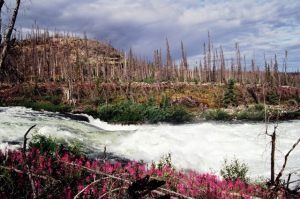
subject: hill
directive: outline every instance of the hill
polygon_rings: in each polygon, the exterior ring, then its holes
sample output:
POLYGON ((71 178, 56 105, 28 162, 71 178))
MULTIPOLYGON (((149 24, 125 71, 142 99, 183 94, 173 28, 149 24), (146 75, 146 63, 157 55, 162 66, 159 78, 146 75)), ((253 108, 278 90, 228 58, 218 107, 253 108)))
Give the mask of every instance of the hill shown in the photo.
MULTIPOLYGON (((15 76, 20 77, 16 79, 21 82, 27 82, 66 81, 71 81, 80 80, 84 81, 91 78, 103 76, 109 74, 112 67, 117 66, 121 66, 123 61, 123 57, 121 52, 114 48, 109 44, 102 42, 85 38, 84 39, 76 37, 62 36, 58 35, 52 36, 46 34, 42 34, 34 37, 30 36, 23 40, 15 41, 14 45, 8 57, 7 64, 13 68, 15 68, 15 76)), ((10 74, 3 79, 9 81, 15 78, 13 74, 10 74)))

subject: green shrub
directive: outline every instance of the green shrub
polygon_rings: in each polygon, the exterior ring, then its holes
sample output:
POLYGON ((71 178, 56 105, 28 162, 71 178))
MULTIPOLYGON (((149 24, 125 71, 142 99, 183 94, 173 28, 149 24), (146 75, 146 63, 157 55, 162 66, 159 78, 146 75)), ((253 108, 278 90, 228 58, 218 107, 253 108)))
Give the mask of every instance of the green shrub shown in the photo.
POLYGON ((238 179, 243 180, 241 181, 248 182, 249 180, 249 178, 247 176, 248 169, 248 165, 244 163, 239 163, 241 162, 237 159, 234 159, 229 163, 225 158, 222 169, 220 171, 221 176, 226 180, 235 181, 238 179))
POLYGON ((71 110, 71 106, 65 105, 56 105, 49 103, 37 103, 33 104, 33 105, 32 109, 37 110, 42 110, 54 112, 70 112, 71 110))
POLYGON ((237 106, 238 104, 236 93, 235 94, 234 87, 235 81, 232 79, 231 78, 228 82, 227 90, 226 91, 224 95, 223 102, 223 103, 225 107, 232 106, 237 106))
POLYGON ((264 111, 264 107, 265 108, 263 104, 255 104, 254 106, 254 110, 259 111, 264 111))
POLYGON ((172 163, 171 153, 167 154, 169 155, 165 155, 161 157, 159 161, 156 165, 159 170, 161 170, 166 166, 170 168, 174 168, 173 164, 172 163))
POLYGON ((91 108, 87 108, 82 112, 88 115, 95 117, 94 118, 98 117, 98 112, 95 110, 91 108))
MULTIPOLYGON (((248 120, 257 121, 261 121, 265 119, 265 109, 264 105, 260 104, 256 104, 256 105, 250 107, 245 110, 241 111, 235 115, 238 120, 248 120)), ((268 115, 272 114, 272 113, 268 111, 267 113, 268 115)))
POLYGON ((175 107, 171 107, 166 110, 166 117, 164 121, 166 122, 175 123, 181 123, 191 121, 192 117, 183 107, 177 106, 173 106, 175 107))
POLYGON ((126 101, 115 105, 105 105, 101 106, 98 110, 99 118, 105 121, 110 122, 132 123, 142 122, 144 119, 144 107, 142 104, 134 103, 130 101, 126 101))
POLYGON ((279 96, 276 92, 272 91, 273 92, 268 92, 266 96, 266 100, 269 104, 276 105, 279 103, 279 96))
POLYGON ((264 109, 261 109, 261 107, 253 106, 255 107, 252 107, 238 113, 237 114, 236 116, 238 120, 246 120, 261 121, 265 119, 265 113, 264 109))
POLYGON ((50 137, 47 137, 43 135, 34 135, 32 138, 32 139, 29 144, 29 147, 32 148, 38 148, 42 154, 47 153, 50 155, 53 155, 55 152, 57 148, 57 144, 56 140, 50 137))
POLYGON ((209 110, 204 113, 204 118, 208 120, 231 120, 232 118, 232 116, 228 113, 225 111, 221 109, 215 109, 213 110, 209 110))
POLYGON ((115 122, 131 123, 135 123, 142 122, 144 119, 144 107, 142 104, 134 103, 130 102, 132 101, 127 101, 129 102, 122 103, 117 106, 117 107, 120 111, 119 110, 119 114, 115 115, 115 122))
POLYGON ((165 120, 166 116, 166 115, 165 111, 160 108, 156 106, 147 106, 146 110, 145 108, 144 116, 145 120, 150 123, 157 123, 165 120))
POLYGON ((162 108, 166 108, 170 107, 171 103, 170 105, 170 98, 166 95, 162 95, 161 101, 160 104, 161 109, 162 108))
POLYGON ((35 148, 39 149, 42 154, 53 155, 55 155, 56 151, 61 149, 63 148, 73 155, 78 156, 82 154, 83 154, 82 145, 80 142, 76 141, 72 142, 73 143, 68 144, 64 141, 59 141, 49 136, 39 135, 34 135, 29 143, 29 148, 35 148))
POLYGON ((155 83, 155 79, 151 77, 147 78, 146 78, 141 81, 147 83, 149 84, 151 84, 155 83))
MULTIPOLYGON (((120 122, 125 124, 132 123, 146 122, 153 123, 163 122, 178 123, 182 123, 187 121, 191 121, 192 117, 184 108, 175 106, 176 107, 167 106, 163 108, 153 105, 153 102, 149 102, 146 104, 135 103, 130 101, 126 101, 118 104, 112 105, 106 105, 98 107, 98 115, 100 119, 109 122, 120 122)), ((164 107, 167 103, 164 103, 164 107)))
POLYGON ((112 121, 116 114, 119 114, 118 110, 116 110, 115 106, 111 105, 103 105, 98 108, 98 115, 100 119, 108 122, 112 121))
POLYGON ((293 119, 300 119, 300 111, 288 111, 286 112, 281 114, 280 119, 288 120, 293 119))
POLYGON ((82 154, 83 154, 82 145, 83 144, 77 141, 75 141, 73 142, 67 146, 68 149, 70 153, 75 154, 73 155, 78 156, 82 154))
POLYGON ((152 96, 151 95, 148 99, 147 104, 147 106, 156 106, 156 101, 154 97, 152 96))

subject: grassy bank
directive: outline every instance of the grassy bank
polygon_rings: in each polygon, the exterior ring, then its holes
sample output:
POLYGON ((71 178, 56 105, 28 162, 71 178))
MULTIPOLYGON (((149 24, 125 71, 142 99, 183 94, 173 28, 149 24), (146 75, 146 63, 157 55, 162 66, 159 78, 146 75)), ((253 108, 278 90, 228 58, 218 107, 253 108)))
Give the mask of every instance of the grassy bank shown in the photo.
MULTIPOLYGON (((35 110, 42 110, 65 113, 67 112, 86 113, 102 120, 112 123, 132 124, 141 123, 151 123, 166 122, 179 124, 192 121, 198 118, 210 120, 228 121, 235 120, 264 121, 265 117, 265 112, 260 104, 263 100, 262 89, 261 87, 242 86, 230 80, 227 85, 221 84, 209 84, 205 85, 186 83, 156 83, 148 84, 141 82, 135 82, 130 85, 126 84, 100 83, 95 85, 93 84, 74 84, 73 95, 68 97, 73 100, 71 106, 65 95, 66 85, 60 85, 59 83, 37 84, 32 85, 28 84, 13 86, 9 85, 3 86, 0 92, 0 106, 23 106, 31 108, 35 110)), ((276 109, 280 109, 279 120, 296 119, 300 119, 299 105, 299 93, 297 88, 291 88, 279 87, 277 93, 272 90, 266 91, 265 100, 269 110, 268 117, 272 120, 277 119, 276 109)))
MULTIPOLYGON (((198 119, 204 120, 223 121, 254 121, 263 122, 265 119, 265 113, 267 116, 268 120, 273 121, 277 120, 281 121, 286 120, 300 119, 300 110, 295 110, 287 111, 272 107, 267 108, 266 113, 263 104, 250 105, 248 108, 236 108, 234 107, 230 109, 208 109, 201 113, 196 112, 192 110, 192 111, 183 106, 177 105, 172 105, 168 103, 163 103, 157 104, 153 102, 149 101, 145 103, 137 103, 130 101, 124 101, 114 104, 101 104, 95 108, 88 105, 81 105, 82 109, 78 111, 75 107, 61 103, 57 104, 54 104, 50 101, 30 101, 18 101, 8 105, 13 106, 22 106, 39 111, 46 111, 64 113, 74 112, 77 113, 84 113, 99 119, 110 123, 131 124, 138 124, 145 123, 154 124, 162 122, 177 124, 181 124, 194 121, 198 119)), ((2 106, 6 106, 9 104, 0 104, 2 106)))

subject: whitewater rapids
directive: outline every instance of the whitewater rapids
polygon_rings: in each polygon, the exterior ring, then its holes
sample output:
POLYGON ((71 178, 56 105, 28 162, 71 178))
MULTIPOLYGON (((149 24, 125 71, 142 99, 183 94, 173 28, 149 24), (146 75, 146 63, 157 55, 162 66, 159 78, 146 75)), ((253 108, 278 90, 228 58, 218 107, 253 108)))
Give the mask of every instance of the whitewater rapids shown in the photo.
MULTIPOLYGON (((148 163, 157 162, 165 155, 171 154, 172 162, 177 169, 190 170, 195 170, 201 172, 210 172, 218 174, 225 158, 229 160, 236 158, 245 163, 249 166, 249 172, 250 176, 255 178, 260 176, 265 177, 269 177, 270 153, 270 138, 264 135, 265 129, 265 123, 253 123, 249 122, 239 123, 211 122, 203 122, 194 124, 172 125, 168 124, 148 125, 111 125, 88 116, 90 122, 77 121, 67 118, 55 113, 33 111, 23 107, 0 107, 0 145, 1 149, 20 147, 24 134, 31 125, 38 124, 31 134, 36 134, 49 135, 58 139, 62 139, 67 142, 78 141, 96 153, 102 151, 105 145, 108 151, 118 156, 134 160, 142 160, 148 163)), ((276 157, 276 164, 277 172, 281 167, 285 154, 300 136, 300 120, 280 122, 278 128, 278 133, 276 157)), ((290 154, 286 171, 295 171, 300 169, 300 145, 290 154)), ((273 130, 274 125, 269 124, 269 132, 273 130)))

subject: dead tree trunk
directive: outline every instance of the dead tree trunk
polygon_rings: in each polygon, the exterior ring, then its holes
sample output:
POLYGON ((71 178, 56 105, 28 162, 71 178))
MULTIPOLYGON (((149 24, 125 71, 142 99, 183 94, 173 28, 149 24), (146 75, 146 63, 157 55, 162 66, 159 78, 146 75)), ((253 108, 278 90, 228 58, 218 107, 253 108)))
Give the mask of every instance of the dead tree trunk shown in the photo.
POLYGON ((270 135, 271 139, 271 177, 270 181, 271 185, 273 185, 275 181, 275 154, 276 138, 276 127, 274 127, 274 130, 272 134, 270 135))
MULTIPOLYGON (((20 5, 21 0, 16 0, 16 5, 10 21, 7 32, 4 38, 2 51, 0 57, 0 70, 3 70, 4 65, 6 57, 7 57, 9 49, 11 44, 10 43, 11 36, 14 28, 18 13, 20 5)), ((1 6, 1 2, 3 6, 2 0, 0 3, 1 6)))
POLYGON ((173 64, 172 63, 172 59, 170 49, 169 43, 167 37, 166 40, 166 52, 167 50, 166 55, 166 79, 169 80, 170 78, 170 76, 169 71, 173 64))
POLYGON ((2 8, 4 4, 4 0, 0 0, 0 45, 2 41, 2 8))

